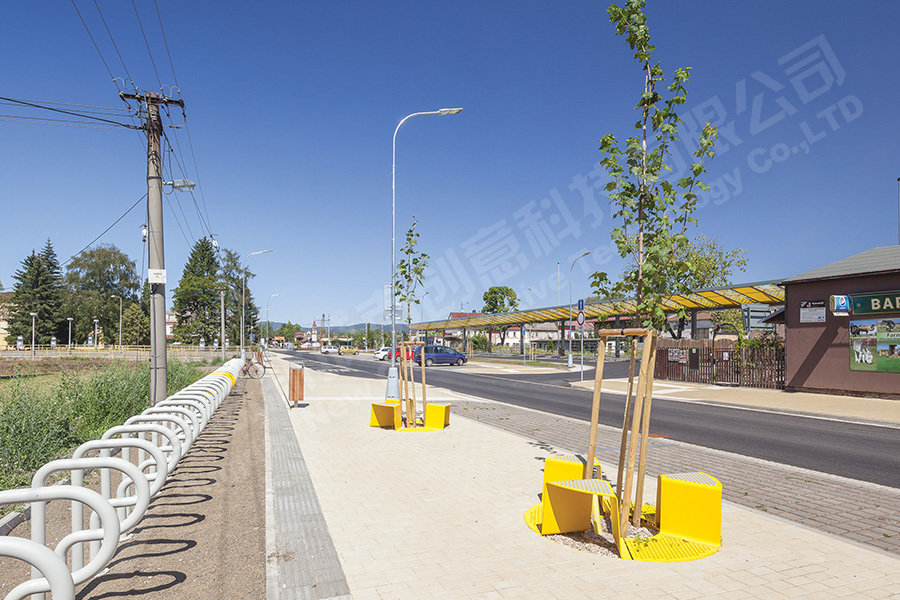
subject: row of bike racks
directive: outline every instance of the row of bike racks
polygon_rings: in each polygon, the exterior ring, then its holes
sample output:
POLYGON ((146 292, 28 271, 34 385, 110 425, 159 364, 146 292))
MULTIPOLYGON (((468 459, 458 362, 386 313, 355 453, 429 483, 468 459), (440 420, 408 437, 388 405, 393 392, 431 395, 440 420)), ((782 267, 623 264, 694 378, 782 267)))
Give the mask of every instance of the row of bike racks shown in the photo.
POLYGON ((71 458, 51 461, 34 473, 31 488, 0 491, 0 504, 29 504, 31 508, 31 539, 0 536, 0 555, 25 561, 32 566, 32 577, 10 591, 4 600, 20 600, 28 596, 42 600, 51 591, 54 600, 74 600, 75 586, 87 581, 103 570, 113 557, 120 542, 125 541, 148 509, 151 499, 163 486, 167 478, 209 422, 213 414, 232 389, 242 366, 241 361, 235 358, 207 376, 126 421, 124 425, 109 428, 99 440, 86 442, 76 449, 71 458), (51 500, 71 500, 71 531, 52 550, 48 547, 46 537, 46 503, 51 500), (100 494, 82 486, 86 469, 100 472, 100 494), (46 485, 50 476, 59 472, 70 473, 70 483, 65 485, 46 485), (112 470, 122 473, 121 483, 112 491, 112 470), (88 529, 84 529, 84 506, 92 510, 88 529), (84 544, 87 544, 89 561, 84 562, 84 544), (99 456, 85 456, 92 451, 99 451, 99 456), (121 458, 112 456, 114 451, 121 452, 121 458), (137 452, 133 462, 131 451, 137 452), (66 560, 71 549, 71 561, 66 560))

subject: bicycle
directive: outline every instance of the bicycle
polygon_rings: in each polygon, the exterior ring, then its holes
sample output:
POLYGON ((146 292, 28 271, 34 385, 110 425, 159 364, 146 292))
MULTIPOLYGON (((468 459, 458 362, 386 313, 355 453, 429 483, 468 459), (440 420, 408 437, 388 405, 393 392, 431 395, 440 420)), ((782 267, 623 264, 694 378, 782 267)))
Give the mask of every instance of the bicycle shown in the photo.
POLYGON ((266 368, 264 364, 250 358, 246 358, 244 366, 242 369, 241 373, 253 379, 261 379, 265 374, 266 368))

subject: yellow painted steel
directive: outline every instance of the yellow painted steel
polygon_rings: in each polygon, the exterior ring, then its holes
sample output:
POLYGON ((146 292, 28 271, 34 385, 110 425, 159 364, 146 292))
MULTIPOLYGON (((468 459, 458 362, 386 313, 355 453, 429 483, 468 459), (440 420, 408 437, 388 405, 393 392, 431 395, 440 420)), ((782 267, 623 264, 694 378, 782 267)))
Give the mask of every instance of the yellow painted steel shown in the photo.
POLYGON ((721 546, 722 485, 718 480, 704 473, 662 474, 658 476, 657 497, 657 523, 661 532, 701 543, 721 546))
POLYGON ((592 496, 601 496, 614 498, 615 492, 608 482, 598 479, 579 479, 563 481, 547 482, 545 486, 546 491, 542 497, 542 512, 541 535, 584 531, 591 527, 592 496))
MULTIPOLYGON (((542 494, 546 493, 546 483, 553 481, 561 481, 577 479, 583 477, 585 465, 587 461, 585 455, 577 454, 565 454, 563 455, 555 455, 545 458, 544 463, 544 469, 542 485, 542 494)), ((599 460, 595 458, 594 465, 598 472, 597 477, 602 478, 602 469, 599 460)))
POLYGON ((450 403, 430 403, 426 406, 425 425, 426 428, 437 429, 443 429, 450 424, 450 403))
POLYGON ((390 427, 396 430, 401 429, 402 424, 401 407, 398 401, 397 403, 372 403, 370 415, 370 427, 390 427))

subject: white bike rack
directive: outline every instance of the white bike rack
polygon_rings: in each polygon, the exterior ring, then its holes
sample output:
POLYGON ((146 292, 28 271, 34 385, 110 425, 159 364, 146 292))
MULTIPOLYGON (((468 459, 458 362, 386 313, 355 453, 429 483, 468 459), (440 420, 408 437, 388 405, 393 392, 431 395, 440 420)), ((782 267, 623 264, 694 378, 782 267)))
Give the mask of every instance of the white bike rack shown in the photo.
POLYGON ((75 587, 93 577, 107 565, 114 555, 118 544, 145 514, 151 498, 162 488, 166 480, 209 422, 213 414, 230 392, 242 366, 241 360, 233 359, 214 372, 138 415, 129 418, 124 425, 112 427, 98 440, 84 443, 73 453, 73 458, 50 461, 34 474, 31 488, 0 491, 0 504, 31 504, 32 540, 0 536, 0 554, 27 562, 32 566, 32 579, 22 583, 9 592, 5 600, 20 600, 31 595, 43 600, 47 591, 52 592, 54 600, 73 600, 75 587), (72 502, 72 532, 64 537, 52 551, 46 544, 46 503, 52 500, 68 500, 72 502), (83 471, 97 468, 101 475, 101 494, 83 487, 83 471), (71 471, 71 485, 45 485, 49 475, 58 471, 71 471), (111 486, 110 470, 119 470, 123 475, 114 495, 111 486), (92 510, 89 529, 83 529, 85 505, 92 510), (83 545, 89 541, 89 560, 85 565, 83 545), (137 449, 137 466, 131 462, 130 449, 137 449), (120 449, 122 458, 110 457, 110 450, 120 449), (100 457, 85 457, 86 452, 100 451, 100 457), (67 565, 66 558, 71 547, 72 551, 71 568, 67 565))

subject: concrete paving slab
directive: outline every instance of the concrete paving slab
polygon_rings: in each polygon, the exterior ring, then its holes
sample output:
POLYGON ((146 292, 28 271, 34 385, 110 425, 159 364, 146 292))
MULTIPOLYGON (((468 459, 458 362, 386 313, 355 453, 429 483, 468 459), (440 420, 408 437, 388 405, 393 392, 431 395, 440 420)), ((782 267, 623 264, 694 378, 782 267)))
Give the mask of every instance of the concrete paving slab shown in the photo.
MULTIPOLYGON (((728 502, 723 503, 723 548, 713 557, 686 563, 654 564, 618 560, 580 552, 536 535, 525 526, 523 513, 539 499, 543 458, 560 449, 543 441, 485 425, 454 410, 448 430, 414 436, 368 427, 368 402, 384 394, 384 381, 343 377, 335 373, 307 372, 306 407, 289 411, 289 418, 353 598, 504 598, 508 597, 591 598, 611 593, 623 598, 674 597, 889 597, 900 593, 896 572, 900 564, 896 556, 728 502)), ((287 387, 287 364, 275 358, 276 372, 287 387)), ((647 478, 646 488, 651 495, 656 479, 647 478)), ((606 461, 603 471, 614 475, 613 465, 606 461)), ((470 406, 491 406, 490 402, 478 401, 470 406)))

